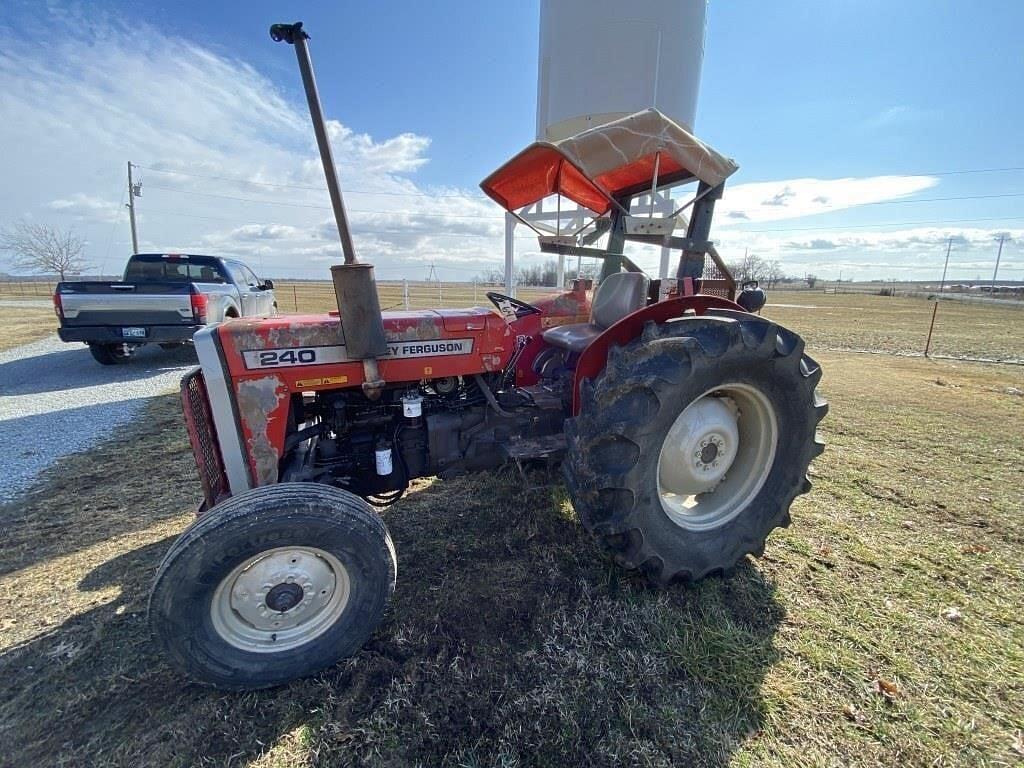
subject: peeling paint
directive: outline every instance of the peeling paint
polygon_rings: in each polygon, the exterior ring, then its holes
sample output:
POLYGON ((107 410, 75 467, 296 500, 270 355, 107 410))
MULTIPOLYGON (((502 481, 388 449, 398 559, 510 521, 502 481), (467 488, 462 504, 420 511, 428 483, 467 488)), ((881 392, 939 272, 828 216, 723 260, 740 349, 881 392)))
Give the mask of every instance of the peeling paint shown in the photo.
POLYGON ((415 325, 411 325, 399 330, 393 330, 385 327, 387 341, 437 340, 442 338, 444 329, 440 318, 429 316, 421 319, 415 325))
POLYGON ((314 322, 304 319, 280 324, 279 320, 273 324, 268 322, 221 330, 232 336, 235 341, 235 347, 240 350, 277 349, 310 346, 325 346, 344 343, 344 339, 339 321, 333 319, 314 322))
POLYGON ((278 478, 278 464, 280 457, 268 434, 268 429, 272 414, 286 396, 287 388, 283 381, 276 376, 267 376, 262 378, 239 381, 237 385, 237 403, 242 424, 248 436, 247 442, 258 485, 274 483, 278 478))

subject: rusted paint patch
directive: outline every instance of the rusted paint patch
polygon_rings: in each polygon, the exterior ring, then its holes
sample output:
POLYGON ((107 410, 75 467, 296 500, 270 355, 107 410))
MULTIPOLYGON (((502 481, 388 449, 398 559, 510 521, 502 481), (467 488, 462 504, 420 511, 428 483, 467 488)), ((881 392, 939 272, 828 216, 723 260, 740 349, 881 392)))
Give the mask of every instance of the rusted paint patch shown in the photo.
POLYGON ((287 389, 283 381, 276 376, 271 375, 260 378, 240 381, 237 386, 237 402, 241 421, 247 436, 247 443, 254 468, 258 486, 276 482, 278 475, 278 464, 280 457, 268 434, 268 429, 273 415, 286 395, 287 389))
POLYGON ((334 319, 311 322, 307 318, 288 322, 278 320, 248 323, 239 327, 225 328, 221 333, 227 333, 235 340, 235 349, 244 350, 273 349, 336 345, 344 342, 339 320, 334 319))
POLYGON ((444 329, 440 318, 433 316, 421 317, 417 323, 398 329, 385 327, 387 341, 401 341, 434 340, 442 338, 444 329))
MULTIPOLYGON (((293 321, 279 319, 233 323, 230 328, 226 327, 221 331, 232 339, 237 350, 283 349, 344 344, 344 335, 340 322, 335 318, 312 321, 308 318, 298 318, 293 321)), ((390 342, 425 340, 436 340, 444 337, 444 327, 441 318, 433 314, 415 317, 385 318, 385 337, 390 342)))

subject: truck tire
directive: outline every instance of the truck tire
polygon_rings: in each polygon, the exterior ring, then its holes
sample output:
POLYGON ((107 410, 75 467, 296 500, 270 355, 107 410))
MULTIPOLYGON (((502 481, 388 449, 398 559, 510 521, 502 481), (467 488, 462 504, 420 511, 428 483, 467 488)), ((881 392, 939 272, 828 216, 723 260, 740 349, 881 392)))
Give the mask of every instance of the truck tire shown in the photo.
POLYGON ((394 590, 397 568, 394 546, 382 520, 365 501, 343 490, 311 483, 284 483, 250 490, 218 504, 188 528, 172 546, 160 566, 148 604, 153 638, 175 667, 200 682, 231 691, 273 687, 316 672, 356 652, 377 627, 394 590))
POLYGON ((88 343, 89 350, 95 360, 102 365, 116 365, 126 363, 131 357, 132 352, 126 352, 123 344, 112 344, 88 343))
POLYGON ((761 554, 770 531, 790 523, 789 510, 794 498, 812 488, 806 475, 810 461, 824 450, 815 429, 829 407, 815 392, 822 368, 804 353, 801 337, 763 318, 738 312, 721 312, 727 316, 683 318, 659 326, 649 322, 641 337, 611 352, 605 369, 592 381, 583 382, 580 414, 566 423, 568 451, 564 469, 570 496, 582 522, 623 567, 640 570, 656 585, 697 578, 729 569, 748 554, 761 554))

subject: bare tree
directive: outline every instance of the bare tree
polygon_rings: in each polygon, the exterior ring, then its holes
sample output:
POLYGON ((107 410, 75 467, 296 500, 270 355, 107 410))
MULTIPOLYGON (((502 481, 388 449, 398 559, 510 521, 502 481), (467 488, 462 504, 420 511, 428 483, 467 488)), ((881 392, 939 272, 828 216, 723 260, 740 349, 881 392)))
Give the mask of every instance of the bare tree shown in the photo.
POLYGON ((766 262, 765 267, 765 278, 767 281, 769 289, 774 288, 778 282, 784 278, 785 274, 780 261, 776 260, 771 260, 766 262))
POLYGON ((0 249, 11 254, 11 262, 14 267, 35 272, 59 275, 59 280, 64 280, 67 274, 77 274, 86 268, 86 262, 82 255, 85 242, 70 231, 63 231, 44 225, 21 221, 12 228, 0 231, 0 249))
POLYGON ((767 264, 764 259, 754 254, 748 253, 741 259, 728 264, 727 267, 737 283, 742 283, 748 281, 756 280, 760 282, 766 280, 768 269, 767 264))

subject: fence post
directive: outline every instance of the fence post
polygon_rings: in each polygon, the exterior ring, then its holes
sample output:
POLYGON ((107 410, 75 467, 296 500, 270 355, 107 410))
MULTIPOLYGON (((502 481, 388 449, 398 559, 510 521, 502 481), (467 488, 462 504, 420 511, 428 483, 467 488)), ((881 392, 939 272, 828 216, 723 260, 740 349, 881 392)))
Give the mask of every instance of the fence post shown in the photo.
POLYGON ((403 301, 404 309, 409 311, 410 307, 410 303, 408 281, 407 279, 403 279, 403 301))
POLYGON ((296 287, 294 283, 292 287, 293 289, 293 302, 294 310, 297 314, 298 309, 297 308, 297 296, 296 287))
POLYGON ((929 356, 930 344, 939 302, 937 299, 934 303, 933 312, 929 328, 924 355, 926 358, 929 356))
POLYGON ((474 305, 478 302, 477 285, 477 278, 474 276, 473 281, 474 296, 473 299, 474 305))
POLYGON ((438 302, 439 306, 443 306, 442 288, 442 284, 439 278, 437 283, 438 287, 438 302))

